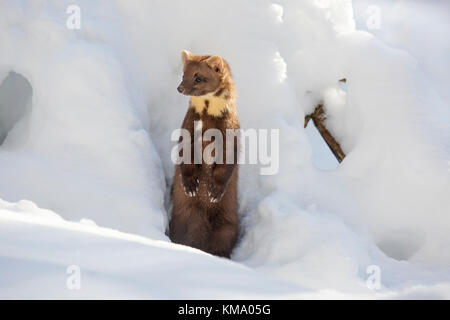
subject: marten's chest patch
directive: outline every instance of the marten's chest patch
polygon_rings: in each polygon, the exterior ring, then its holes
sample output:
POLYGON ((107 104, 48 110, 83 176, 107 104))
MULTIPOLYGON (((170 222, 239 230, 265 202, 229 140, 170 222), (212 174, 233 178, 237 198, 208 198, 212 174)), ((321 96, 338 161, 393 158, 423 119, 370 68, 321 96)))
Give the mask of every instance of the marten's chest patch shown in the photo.
POLYGON ((195 111, 197 113, 201 115, 206 108, 207 114, 216 117, 218 117, 222 115, 224 111, 227 111, 229 107, 228 101, 223 98, 212 95, 208 95, 199 97, 193 96, 191 98, 191 104, 195 111))

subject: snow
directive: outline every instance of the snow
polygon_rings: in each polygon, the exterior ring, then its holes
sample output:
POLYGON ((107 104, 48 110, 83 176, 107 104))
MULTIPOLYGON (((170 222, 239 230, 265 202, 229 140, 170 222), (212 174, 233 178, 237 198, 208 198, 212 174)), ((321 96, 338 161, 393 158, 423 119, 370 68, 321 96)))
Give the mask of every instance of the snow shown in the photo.
POLYGON ((110 229, 74 222, 68 222, 52 212, 38 208, 28 201, 22 201, 16 204, 2 202, 0 211, 1 245, 0 269, 2 276, 0 297, 4 299, 28 297, 39 298, 153 298, 200 298, 208 294, 217 298, 250 297, 265 298, 273 295, 289 298, 300 292, 297 287, 254 272, 248 268, 224 259, 217 259, 198 250, 183 246, 173 245, 165 241, 151 239, 110 229), (81 290, 70 290, 66 289, 67 269, 71 265, 81 266, 81 290), (180 265, 188 273, 188 277, 180 271, 180 265))
POLYGON ((13 71, 29 81, 13 84, 14 90, 0 86, 0 129, 7 128, 7 137, 0 146, 0 297, 5 298, 450 298, 450 168, 450 128, 449 71, 448 2, 428 2, 378 1, 381 15, 380 29, 369 29, 366 24, 368 1, 267 1, 250 2, 176 1, 171 2, 118 0, 107 2, 78 1, 82 20, 81 30, 66 29, 68 1, 37 1, 26 3, 6 0, 0 3, 0 83, 13 71), (237 105, 242 129, 280 129, 280 163, 277 175, 262 176, 258 165, 240 165, 239 212, 242 223, 241 237, 230 261, 170 242, 165 234, 170 208, 169 191, 173 173, 171 132, 181 125, 188 99, 175 91, 181 76, 180 53, 184 48, 196 53, 213 53, 225 57, 231 66, 238 91, 237 105), (327 125, 348 156, 338 165, 313 127, 303 130, 304 115, 309 113, 322 101, 328 115, 327 125), (81 268, 81 290, 68 290, 66 269, 73 264, 81 268), (381 289, 373 290, 367 284, 369 265, 381 269, 381 289), (25 111, 19 119, 6 108, 15 94, 25 111), (25 102, 28 83, 32 89, 31 103, 25 102), (338 82, 346 77, 346 86, 338 82))

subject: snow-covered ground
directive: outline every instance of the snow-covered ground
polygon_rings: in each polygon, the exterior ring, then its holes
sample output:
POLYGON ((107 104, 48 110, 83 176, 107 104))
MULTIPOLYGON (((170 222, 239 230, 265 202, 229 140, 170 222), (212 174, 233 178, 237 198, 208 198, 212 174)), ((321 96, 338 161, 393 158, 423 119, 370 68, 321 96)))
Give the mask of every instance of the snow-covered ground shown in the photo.
POLYGON ((447 1, 352 1, 347 0, 211 1, 20 1, 0 1, 0 219, 0 298, 450 298, 450 36, 450 12, 447 1), (181 76, 180 50, 221 55, 230 63, 238 90, 237 106, 242 128, 280 129, 280 166, 277 175, 261 176, 258 165, 240 166, 239 198, 242 233, 230 261, 171 243, 165 235, 170 205, 168 195, 173 172, 171 132, 180 126, 187 107, 187 98, 175 92, 181 76), (303 130, 304 116, 323 100, 329 128, 340 142, 347 156, 339 166, 311 124, 303 130), (67 28, 68 6, 75 4, 81 9, 81 29, 67 28), (79 289, 70 285, 75 276, 79 289), (338 81, 347 78, 345 87, 338 81))

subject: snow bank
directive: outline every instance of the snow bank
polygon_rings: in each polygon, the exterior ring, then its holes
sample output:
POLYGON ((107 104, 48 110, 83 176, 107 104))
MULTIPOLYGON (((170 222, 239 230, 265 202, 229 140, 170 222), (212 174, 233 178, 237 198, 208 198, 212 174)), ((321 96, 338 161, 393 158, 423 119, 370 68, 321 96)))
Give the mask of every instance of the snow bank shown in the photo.
MULTIPOLYGON (((57 213, 66 220, 90 219, 98 225, 160 240, 167 240, 164 233, 167 224, 168 194, 173 172, 170 135, 180 125, 189 101, 175 91, 181 75, 180 50, 187 49, 195 53, 214 53, 225 57, 231 66, 238 89, 238 110, 242 128, 280 129, 280 172, 273 176, 260 176, 258 165, 242 165, 240 172, 240 210, 244 231, 232 258, 241 263, 315 290, 333 289, 360 295, 373 294, 366 286, 367 266, 376 265, 382 269, 383 293, 421 294, 416 286, 424 286, 424 292, 446 295, 450 276, 449 231, 450 223, 450 177, 448 169, 450 132, 447 77, 439 68, 439 63, 449 63, 441 54, 430 60, 415 38, 403 45, 404 32, 386 40, 391 28, 375 34, 359 30, 365 13, 359 3, 354 13, 351 1, 292 1, 224 2, 202 1, 151 2, 117 0, 106 4, 79 1, 82 14, 82 29, 68 30, 65 23, 68 1, 43 1, 30 4, 8 1, 0 3, 0 46, 5 49, 0 58, 0 79, 4 79, 10 71, 20 73, 30 82, 32 89, 31 109, 9 132, 0 149, 0 197, 9 201, 28 199, 57 213), (330 129, 341 142, 347 157, 337 169, 324 171, 315 168, 313 146, 303 128, 304 115, 312 111, 318 102, 324 102, 330 129), (346 87, 339 86, 338 79, 347 78, 346 87)), ((159 252, 145 249, 146 259, 156 259, 159 252)), ((428 7, 432 18, 438 12, 441 4, 428 7)), ((151 271, 167 267, 167 261, 161 260, 151 271)), ((5 226, 0 234, 16 239, 5 226)), ((58 260, 61 253, 56 252, 46 257, 58 260)), ((214 261, 215 275, 221 271, 214 261)), ((71 248, 77 248, 78 242, 70 242, 71 248)), ((93 244, 91 256, 98 252, 93 244)), ((108 241, 111 247, 122 244, 108 241)), ((162 294, 152 297, 171 297, 162 294)))
POLYGON ((26 201, 11 204, 0 200, 0 259, 1 283, 0 299, 20 298, 49 299, 108 298, 112 299, 135 298, 167 298, 176 299, 189 298, 193 299, 206 298, 255 298, 259 299, 276 298, 294 298, 312 293, 294 285, 257 273, 246 267, 224 259, 219 259, 192 248, 172 244, 114 230, 75 222, 67 222, 53 212, 37 208, 33 203, 26 201), (68 284, 73 266, 80 267, 79 290, 75 290, 68 284))
POLYGON ((2 198, 12 201, 31 199, 41 206, 58 212, 66 218, 78 220, 86 216, 101 225, 114 227, 159 238, 164 229, 163 189, 164 184, 160 169, 160 160, 152 145, 146 130, 147 125, 140 115, 145 105, 133 101, 128 90, 122 64, 114 50, 99 39, 88 39, 67 29, 65 23, 67 6, 60 2, 19 3, 7 1, 0 4, 1 16, 0 37, 3 50, 0 60, 0 79, 12 70, 26 77, 31 84, 33 93, 31 111, 9 133, 1 148, 0 161, 0 187, 2 198))
MULTIPOLYGON (((69 222, 49 210, 40 209, 30 201, 22 201, 15 203, 0 201, 0 283, 1 287, 0 298, 5 299, 78 299, 82 298, 139 299, 313 299, 375 298, 371 294, 364 292, 350 294, 337 291, 333 289, 311 290, 256 271, 229 260, 215 257, 195 249, 170 243, 93 225, 85 221, 69 222), (74 281, 74 275, 80 276, 74 281)), ((432 285, 422 284, 418 286, 411 286, 396 292, 378 293, 375 297, 384 298, 448 298, 449 284, 440 283, 432 285)))

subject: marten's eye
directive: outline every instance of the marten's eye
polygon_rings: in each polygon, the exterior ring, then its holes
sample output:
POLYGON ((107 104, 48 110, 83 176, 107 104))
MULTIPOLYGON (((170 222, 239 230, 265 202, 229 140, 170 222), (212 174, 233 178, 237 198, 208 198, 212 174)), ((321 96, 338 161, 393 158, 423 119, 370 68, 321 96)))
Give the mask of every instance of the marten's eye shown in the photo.
POLYGON ((194 81, 197 83, 199 83, 203 80, 199 77, 195 77, 194 81))

